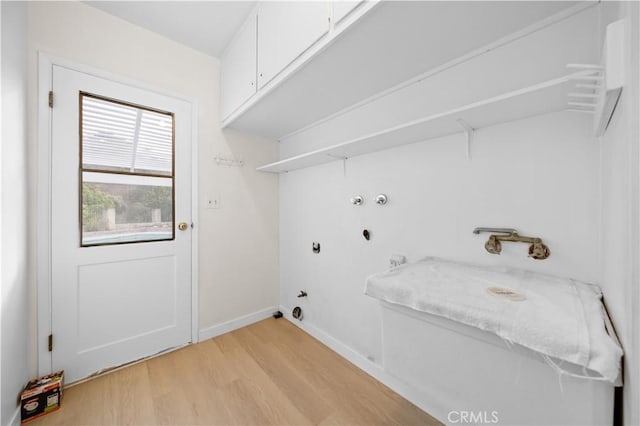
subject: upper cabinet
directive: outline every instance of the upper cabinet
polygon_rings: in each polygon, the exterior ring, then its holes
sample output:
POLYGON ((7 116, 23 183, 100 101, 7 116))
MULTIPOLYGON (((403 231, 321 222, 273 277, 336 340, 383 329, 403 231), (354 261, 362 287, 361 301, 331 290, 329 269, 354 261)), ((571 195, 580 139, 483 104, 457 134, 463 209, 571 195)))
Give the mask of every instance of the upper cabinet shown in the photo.
MULTIPOLYGON (((371 123, 381 124, 392 117, 406 116, 408 122, 562 76, 567 63, 585 63, 575 46, 588 45, 584 39, 591 34, 580 34, 566 52, 540 57, 537 62, 528 61, 527 46, 516 60, 504 62, 496 57, 496 50, 522 39, 533 41, 541 30, 598 5, 591 1, 568 2, 548 1, 465 2, 455 1, 335 1, 331 3, 298 1, 284 2, 263 1, 257 4, 257 50, 250 51, 257 55, 257 91, 248 96, 245 92, 232 99, 246 97, 236 108, 223 110, 222 125, 275 139, 288 139, 299 132, 356 109, 371 123), (476 57, 479 63, 488 63, 489 75, 478 76, 473 72, 461 78, 458 86, 438 85, 415 101, 416 105, 398 102, 394 109, 382 112, 380 118, 365 113, 365 106, 382 96, 397 97, 400 90, 422 81, 433 80, 446 71, 448 75, 458 75, 459 66, 476 57)), ((223 60, 223 87, 228 72, 233 70, 223 60)), ((224 86, 222 96, 232 95, 224 86)), ((229 48, 238 49, 239 43, 229 48)))
POLYGON ((227 48, 221 58, 221 117, 224 128, 241 116, 263 96, 277 87, 292 74, 299 69, 368 11, 376 5, 376 1, 260 1, 253 11, 227 48), (339 21, 339 25, 333 25, 339 21))
POLYGON ((257 63, 256 51, 257 47, 257 15, 254 11, 245 22, 223 54, 221 66, 221 108, 222 116, 226 117, 239 107, 256 93, 257 87, 256 75, 257 63))
POLYGON ((331 3, 321 1, 315 2, 260 2, 257 7, 258 23, 257 46, 258 88, 262 88, 299 56, 329 31, 331 3))
MULTIPOLYGON (((221 113, 224 120, 237 111, 262 88, 277 76, 302 54, 330 31, 331 3, 326 1, 276 2, 267 1, 259 3, 236 34, 222 56, 221 63, 221 113)), ((349 13, 353 5, 345 13, 349 13)))

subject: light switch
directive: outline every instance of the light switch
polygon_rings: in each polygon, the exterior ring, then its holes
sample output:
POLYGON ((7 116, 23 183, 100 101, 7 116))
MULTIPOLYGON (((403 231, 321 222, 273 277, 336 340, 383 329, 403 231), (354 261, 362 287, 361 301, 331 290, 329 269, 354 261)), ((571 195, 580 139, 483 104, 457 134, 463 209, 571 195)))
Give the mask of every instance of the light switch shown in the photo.
POLYGON ((206 208, 209 209, 220 209, 221 206, 220 197, 218 196, 214 197, 208 197, 206 201, 206 208))

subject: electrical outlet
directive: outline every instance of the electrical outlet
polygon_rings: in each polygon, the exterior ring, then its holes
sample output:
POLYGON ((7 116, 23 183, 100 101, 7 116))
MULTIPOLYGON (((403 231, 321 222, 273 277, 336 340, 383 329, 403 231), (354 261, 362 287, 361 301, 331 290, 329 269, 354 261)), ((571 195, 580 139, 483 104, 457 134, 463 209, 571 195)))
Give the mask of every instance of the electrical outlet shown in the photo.
POLYGON ((206 208, 209 209, 220 209, 221 205, 220 198, 219 196, 215 197, 209 197, 206 201, 206 208))

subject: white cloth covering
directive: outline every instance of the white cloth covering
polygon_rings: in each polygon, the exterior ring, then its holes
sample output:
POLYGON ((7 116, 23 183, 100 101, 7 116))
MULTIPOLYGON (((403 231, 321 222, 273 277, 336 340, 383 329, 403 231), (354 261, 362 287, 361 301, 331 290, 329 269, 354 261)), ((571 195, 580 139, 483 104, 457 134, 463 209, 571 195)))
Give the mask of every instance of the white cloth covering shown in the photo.
POLYGON ((367 278, 365 293, 375 298, 431 314, 443 317, 493 333, 510 342, 515 343, 559 360, 566 361, 599 373, 601 379, 614 383, 619 379, 622 350, 605 328, 604 316, 605 312, 599 287, 571 279, 561 278, 515 269, 500 267, 482 267, 430 257, 417 262, 406 264, 367 278), (504 287, 524 296, 524 300, 514 301, 488 292, 488 287, 504 287))

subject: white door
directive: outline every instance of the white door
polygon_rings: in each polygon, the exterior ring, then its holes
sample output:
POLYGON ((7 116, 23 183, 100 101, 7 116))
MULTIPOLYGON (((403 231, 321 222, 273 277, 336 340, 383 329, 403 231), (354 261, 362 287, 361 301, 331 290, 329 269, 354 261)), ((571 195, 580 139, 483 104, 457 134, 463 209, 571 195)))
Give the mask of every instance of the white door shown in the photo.
POLYGON ((65 369, 66 382, 74 382, 100 370, 130 362, 191 341, 191 105, 187 102, 53 65, 53 104, 52 115, 51 179, 52 357, 52 370, 65 369))

